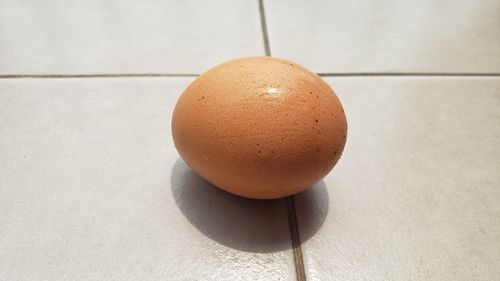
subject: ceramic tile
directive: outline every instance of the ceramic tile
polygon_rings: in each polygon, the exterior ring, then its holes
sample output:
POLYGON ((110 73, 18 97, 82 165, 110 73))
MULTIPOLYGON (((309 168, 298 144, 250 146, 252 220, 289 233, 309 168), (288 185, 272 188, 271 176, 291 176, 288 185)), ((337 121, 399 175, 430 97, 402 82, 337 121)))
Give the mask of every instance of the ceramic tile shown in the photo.
POLYGON ((264 54, 258 8, 256 1, 237 0, 201 1, 87 1, 52 1, 48 2, 32 1, 14 1, 0 0, 0 74, 91 73, 137 73, 152 72, 199 73, 223 61, 239 57, 264 54))
POLYGON ((88 79, 0 80, 0 224, 0 280, 292 280, 295 276, 285 200, 260 201, 243 199, 218 190, 197 176, 180 160, 171 139, 170 118, 176 99, 192 78, 146 79, 88 79))
POLYGON ((389 0, 377 1, 358 1, 338 0, 332 1, 274 0, 265 2, 272 55, 293 60, 318 72, 405 72, 500 73, 500 2, 496 0, 478 1, 461 0, 457 1, 393 1, 389 0))
POLYGON ((446 78, 341 78, 328 80, 343 102, 349 125, 347 144, 341 160, 331 173, 316 187, 296 197, 298 220, 308 280, 500 280, 500 239, 500 147, 498 143, 500 136, 500 78, 474 78, 466 79, 446 78))

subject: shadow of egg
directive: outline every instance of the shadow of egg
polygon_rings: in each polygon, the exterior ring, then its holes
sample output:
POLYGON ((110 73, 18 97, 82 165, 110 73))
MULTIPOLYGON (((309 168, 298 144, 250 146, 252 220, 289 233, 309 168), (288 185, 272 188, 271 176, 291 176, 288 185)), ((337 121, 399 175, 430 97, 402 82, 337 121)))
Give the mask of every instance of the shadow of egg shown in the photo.
MULTIPOLYGON (((261 200, 243 198, 223 191, 205 180, 197 174, 182 160, 178 159, 172 170, 171 179, 171 188, 175 201, 185 218, 197 229, 207 237, 225 246, 242 251, 260 253, 267 253, 281 251, 292 248, 286 203, 285 199, 261 200)), ((309 190, 296 196, 300 199, 300 211, 298 208, 299 229, 301 240, 305 241, 315 234, 322 224, 328 211, 328 195, 324 182, 319 182, 309 190), (318 194, 313 197, 307 194, 318 194)))
POLYGON ((302 243, 313 237, 322 226, 329 212, 329 196, 327 188, 322 180, 307 190, 294 196, 294 200, 297 219, 297 225, 302 243))

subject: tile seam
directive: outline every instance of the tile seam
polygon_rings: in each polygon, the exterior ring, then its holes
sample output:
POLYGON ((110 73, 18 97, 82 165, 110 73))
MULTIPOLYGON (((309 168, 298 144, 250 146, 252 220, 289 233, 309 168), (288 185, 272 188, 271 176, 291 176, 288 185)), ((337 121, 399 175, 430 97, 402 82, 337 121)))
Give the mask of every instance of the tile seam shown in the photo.
POLYGON ((264 3, 263 0, 259 0, 259 10, 261 26, 265 53, 266 56, 271 56, 269 40, 267 27, 267 23, 265 15, 264 3))
POLYGON ((306 277, 302 251, 300 237, 298 227, 296 212, 294 198, 295 197, 291 196, 286 198, 288 218, 290 232, 292 243, 292 247, 294 259, 294 263, 296 274, 297 281, 306 281, 306 277))
POLYGON ((0 79, 31 79, 35 78, 50 79, 78 78, 131 78, 138 77, 136 78, 145 77, 195 77, 199 76, 198 74, 186 73, 86 73, 88 74, 82 73, 84 74, 4 74, 0 75, 0 79))
MULTIPOLYGON (((189 73, 90 73, 86 74, 81 74, 0 74, 0 79, 53 79, 76 78, 123 78, 162 77, 197 77, 201 74, 189 73)), ((416 72, 414 73, 316 73, 322 77, 413 77, 411 76, 420 77, 500 77, 500 73, 420 73, 416 72)))
POLYGON ((349 73, 347 72, 343 73, 339 72, 335 73, 320 73, 322 72, 316 74, 322 77, 355 77, 378 76, 411 76, 434 77, 500 77, 500 73, 450 73, 424 72, 380 72, 355 72, 349 73))

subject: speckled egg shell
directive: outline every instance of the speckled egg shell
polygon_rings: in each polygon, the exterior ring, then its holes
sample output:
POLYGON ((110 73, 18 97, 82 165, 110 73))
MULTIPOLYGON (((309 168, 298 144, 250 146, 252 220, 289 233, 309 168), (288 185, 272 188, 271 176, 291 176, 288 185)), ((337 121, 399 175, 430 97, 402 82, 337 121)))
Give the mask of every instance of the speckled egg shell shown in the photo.
POLYGON ((284 197, 303 191, 328 174, 340 158, 346 141, 347 123, 342 105, 333 90, 317 75, 294 63, 280 59, 268 57, 253 57, 234 60, 214 67, 193 81, 180 97, 173 113, 172 128, 174 143, 181 156, 190 167, 208 181, 228 192, 249 198, 268 199, 284 197))

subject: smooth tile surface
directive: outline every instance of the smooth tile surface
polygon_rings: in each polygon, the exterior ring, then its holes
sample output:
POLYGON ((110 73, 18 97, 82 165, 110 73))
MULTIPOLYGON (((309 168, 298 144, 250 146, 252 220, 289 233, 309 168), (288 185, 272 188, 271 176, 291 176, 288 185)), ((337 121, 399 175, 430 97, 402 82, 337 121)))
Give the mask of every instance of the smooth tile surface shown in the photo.
POLYGON ((32 1, 14 1, 0 0, 0 74, 93 73, 148 73, 152 72, 199 73, 214 65, 230 59, 245 56, 263 55, 264 51, 257 2, 244 0, 192 1, 101 1, 97 0, 85 1, 52 1, 48 2, 32 1))
POLYGON ((193 174, 179 158, 170 136, 170 118, 176 99, 192 78, 147 79, 82 79, 0 80, 0 227, 0 280, 275 280, 293 280, 295 275, 286 208, 284 200, 260 201, 242 199, 220 191, 193 174))
POLYGON ((317 233, 309 239, 304 239, 302 247, 308 280, 500 280, 500 215, 500 78, 401 78, 378 77, 374 78, 340 78, 328 80, 343 102, 349 124, 347 144, 340 162, 323 182, 326 188, 315 188, 296 197, 300 236, 308 236, 312 225, 321 225, 317 233), (319 214, 315 222, 310 222, 311 214, 319 214))
POLYGON ((398 1, 394 0, 372 1, 367 0, 359 1, 337 0, 332 1, 274 0, 265 2, 272 55, 293 60, 317 72, 459 72, 500 73, 500 1, 495 0, 477 1, 460 0, 456 1, 398 1))

